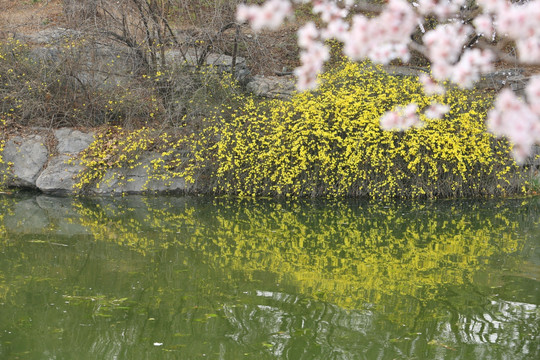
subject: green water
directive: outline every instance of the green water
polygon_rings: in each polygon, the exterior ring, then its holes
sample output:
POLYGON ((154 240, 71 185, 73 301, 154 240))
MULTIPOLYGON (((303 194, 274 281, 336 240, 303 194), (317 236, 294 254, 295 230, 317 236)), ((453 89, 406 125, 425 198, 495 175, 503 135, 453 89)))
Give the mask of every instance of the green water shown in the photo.
POLYGON ((181 197, 128 197, 113 199, 75 199, 28 195, 0 195, 0 359, 405 359, 540 359, 540 198, 505 200, 446 201, 414 203, 388 203, 357 201, 289 201, 217 199, 181 197))

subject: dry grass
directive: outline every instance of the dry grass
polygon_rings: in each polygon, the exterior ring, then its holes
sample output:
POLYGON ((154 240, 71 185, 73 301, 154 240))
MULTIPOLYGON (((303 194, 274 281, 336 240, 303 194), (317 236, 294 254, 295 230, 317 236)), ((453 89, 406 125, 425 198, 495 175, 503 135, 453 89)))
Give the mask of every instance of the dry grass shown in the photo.
MULTIPOLYGON (((299 23, 292 23, 285 26, 278 31, 272 32, 255 33, 247 26, 241 26, 238 50, 238 55, 246 58, 253 74, 273 75, 277 72, 281 72, 284 68, 290 70, 299 65, 296 33, 299 23)), ((5 39, 10 36, 28 36, 48 28, 70 27, 70 22, 64 11, 64 0, 28 0, 24 1, 0 0, 0 39, 5 39)), ((189 34, 196 40, 207 40, 209 35, 217 33, 227 22, 232 21, 237 0, 209 1, 207 6, 198 8, 193 6, 193 2, 181 0, 183 7, 178 8, 169 14, 171 26, 179 33, 189 34), (216 11, 217 4, 221 2, 226 11, 219 12, 224 18, 217 18, 216 11)), ((229 55, 233 54, 233 45, 236 32, 232 29, 225 32, 214 41, 214 51, 229 55)))
POLYGON ((15 0, 0 0, 0 37, 4 37, 15 34, 20 35, 30 35, 50 27, 60 27, 65 26, 65 18, 63 14, 62 0, 47 0, 35 1, 29 0, 25 1, 15 0))

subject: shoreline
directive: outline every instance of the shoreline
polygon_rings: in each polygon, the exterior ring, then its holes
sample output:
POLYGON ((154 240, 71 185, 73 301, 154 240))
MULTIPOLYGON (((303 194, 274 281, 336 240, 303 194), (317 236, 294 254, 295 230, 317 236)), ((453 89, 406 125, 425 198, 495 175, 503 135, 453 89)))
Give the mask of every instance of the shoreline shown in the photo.
MULTIPOLYGON (((96 139, 97 131, 71 128, 63 128, 52 130, 34 128, 27 131, 14 135, 3 141, 3 150, 0 142, 0 183, 8 189, 37 191, 44 194, 65 196, 72 195, 104 196, 129 194, 152 195, 171 194, 194 195, 223 195, 211 191, 210 179, 199 176, 191 182, 173 172, 171 176, 153 176, 151 169, 166 157, 157 151, 142 151, 136 154, 131 166, 123 168, 110 166, 94 183, 87 184, 84 188, 77 184, 85 168, 80 159, 81 152, 89 148, 96 139)), ((523 193, 534 196, 540 183, 540 147, 536 146, 536 155, 531 157, 522 167, 529 167, 529 189, 523 193)), ((452 198, 431 196, 435 199, 452 198)), ((328 198, 324 196, 314 196, 311 198, 328 198)), ((349 198, 362 198, 357 196, 345 196, 349 198)), ((274 198, 289 198, 282 195, 274 198)), ((479 197, 487 197, 479 193, 479 197)), ((508 193, 508 196, 517 195, 508 193)))

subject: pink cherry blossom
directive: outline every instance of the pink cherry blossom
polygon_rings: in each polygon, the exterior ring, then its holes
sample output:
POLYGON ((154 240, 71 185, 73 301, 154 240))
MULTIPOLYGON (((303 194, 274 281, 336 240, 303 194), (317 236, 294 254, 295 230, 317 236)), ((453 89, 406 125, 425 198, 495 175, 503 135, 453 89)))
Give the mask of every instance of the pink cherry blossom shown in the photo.
POLYGON ((322 37, 325 39, 335 39, 341 41, 345 41, 347 37, 346 38, 347 31, 349 28, 349 24, 342 19, 336 19, 329 22, 326 28, 322 33, 322 37))
POLYGON ((319 31, 317 30, 316 26, 313 22, 309 22, 298 30, 298 45, 302 48, 306 49, 312 46, 319 35, 319 31))
POLYGON ((252 27, 256 32, 264 28, 273 29, 277 29, 283 22, 286 18, 292 16, 292 8, 291 3, 287 0, 269 0, 262 6, 240 4, 238 7, 236 16, 238 21, 242 22, 249 21, 252 27))
POLYGON ((437 6, 433 11, 433 12, 439 20, 446 19, 450 17, 454 14, 459 10, 460 5, 456 4, 457 3, 443 2, 439 2, 437 6))
POLYGON ((540 75, 532 77, 528 84, 525 91, 527 98, 528 102, 530 105, 531 110, 539 116, 540 116, 540 75))
POLYGON ((480 79, 480 74, 490 72, 493 68, 492 61, 494 58, 493 54, 489 51, 485 50, 484 51, 477 49, 469 49, 464 52, 460 60, 453 69, 453 71, 451 79, 454 83, 459 84, 463 87, 470 88, 480 79))
POLYGON ((418 12, 423 15, 427 15, 433 13, 437 6, 439 1, 437 0, 419 0, 416 5, 418 8, 418 12))
MULTIPOLYGON (((466 44, 475 33, 483 35, 490 42, 495 34, 515 40, 518 56, 517 63, 540 63, 540 8, 538 0, 513 3, 508 0, 475 0, 481 11, 472 22, 474 28, 461 22, 457 15, 462 7, 469 3, 465 0, 417 0, 412 5, 406 0, 389 0, 378 16, 372 17, 348 13, 357 6, 354 0, 292 0, 295 4, 311 3, 313 13, 323 21, 320 29, 313 23, 306 24, 298 32, 301 66, 295 70, 299 90, 311 89, 317 86, 317 75, 329 57, 329 50, 320 42, 329 39, 336 39, 343 42, 343 53, 355 61, 367 58, 380 63, 387 63, 394 59, 410 60, 409 46, 424 53, 431 62, 431 76, 423 75, 419 77, 426 94, 441 94, 445 89, 434 81, 450 80, 463 87, 471 87, 484 73, 492 71, 496 55, 488 50, 479 50, 492 45, 479 42, 479 48, 465 48, 466 44), (433 15, 440 21, 436 28, 425 33, 423 21, 433 15), (419 27, 423 34, 423 45, 411 43, 411 34, 419 27)), ((540 143, 540 75, 531 79, 525 91, 527 102, 521 100, 510 90, 502 91, 496 101, 494 110, 489 113, 488 127, 495 135, 507 137, 514 145, 514 156, 521 161, 527 157, 533 144, 540 143)), ((274 29, 286 19, 292 17, 291 0, 268 0, 262 5, 239 5, 236 18, 241 22, 248 21, 255 30, 266 28, 274 29)), ((420 124, 415 103, 386 113, 380 118, 381 129, 401 130, 420 124)), ((447 111, 447 105, 433 104, 423 112, 426 117, 439 118, 447 111)))
POLYGON ((532 152, 532 147, 535 142, 540 142, 540 119, 538 115, 534 113, 528 105, 522 101, 509 89, 505 89, 499 95, 496 101, 494 109, 489 112, 487 124, 489 130, 497 136, 506 137, 513 145, 513 155, 517 162, 523 162, 532 152))
POLYGON ((445 91, 444 87, 443 87, 434 81, 429 75, 425 74, 421 74, 419 77, 419 81, 423 84, 424 92, 428 95, 443 94, 445 91))
POLYGON ((447 19, 459 11, 460 7, 464 5, 465 1, 463 0, 419 0, 417 5, 418 7, 418 12, 424 15, 432 14, 436 15, 438 19, 447 19))
POLYGON ((450 24, 443 24, 439 25, 433 30, 427 32, 423 37, 424 42, 428 50, 428 54, 431 60, 435 63, 454 63, 458 58, 461 53, 464 44, 472 30, 470 26, 457 23, 450 24))
POLYGON ((324 62, 328 60, 330 56, 330 52, 327 46, 319 42, 315 42, 306 50, 301 52, 300 57, 302 65, 296 69, 294 72, 297 78, 297 87, 300 91, 314 89, 317 85, 317 75, 322 69, 324 62))
POLYGON ((441 81, 448 79, 452 76, 453 69, 452 69, 451 65, 446 62, 442 61, 434 63, 433 63, 431 67, 431 73, 434 79, 441 81))
POLYGON ((443 117, 444 115, 450 111, 450 106, 443 104, 437 103, 433 103, 425 110, 424 114, 427 118, 434 119, 439 119, 443 117))
POLYGON ((366 56, 379 63, 387 63, 396 58, 400 58, 404 61, 408 61, 410 55, 407 45, 410 41, 410 34, 416 27, 418 23, 418 17, 411 6, 404 0, 390 0, 388 5, 378 18, 374 19, 368 19, 361 15, 355 15, 352 20, 352 25, 350 30, 342 39, 344 43, 344 53, 353 59, 360 59, 366 56))
POLYGON ((321 19, 325 22, 329 23, 337 19, 343 18, 347 16, 348 12, 347 10, 339 7, 335 2, 326 0, 318 0, 320 1, 314 2, 313 11, 314 14, 320 14, 321 19))
POLYGON ((482 34, 488 38, 490 39, 494 32, 493 21, 490 15, 480 15, 473 20, 473 23, 478 33, 482 34))
POLYGON ((536 64, 540 63, 540 36, 535 36, 537 37, 533 37, 525 39, 521 39, 516 42, 518 50, 519 59, 524 63, 536 64))
POLYGON ((354 60, 359 60, 365 57, 369 50, 369 45, 371 41, 370 34, 371 30, 370 26, 370 22, 364 15, 355 15, 352 20, 352 25, 350 31, 345 35, 346 37, 344 43, 344 54, 354 60))
POLYGON ((381 129, 391 131, 403 131, 408 129, 414 126, 421 126, 421 121, 416 113, 417 109, 417 104, 412 103, 404 107, 398 107, 393 111, 386 112, 380 119, 380 125, 381 129))
POLYGON ((507 0, 476 0, 477 3, 486 11, 491 13, 495 13, 508 7, 508 3, 507 0))

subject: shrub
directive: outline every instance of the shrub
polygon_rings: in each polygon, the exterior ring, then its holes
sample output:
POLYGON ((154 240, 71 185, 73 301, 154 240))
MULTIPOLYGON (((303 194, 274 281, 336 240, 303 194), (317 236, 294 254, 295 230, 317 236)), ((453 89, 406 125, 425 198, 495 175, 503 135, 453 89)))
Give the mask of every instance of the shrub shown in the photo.
POLYGON ((321 76, 321 87, 315 92, 298 93, 289 101, 276 100, 260 102, 248 98, 243 108, 229 117, 217 117, 210 119, 201 141, 192 144, 193 158, 187 167, 188 173, 202 167, 212 167, 214 192, 244 196, 367 196, 375 198, 400 197, 447 197, 509 194, 521 191, 522 178, 519 169, 509 155, 509 145, 487 133, 484 123, 486 111, 491 105, 490 94, 472 91, 451 90, 444 96, 425 96, 416 78, 392 76, 370 65, 344 62, 340 67, 321 76), (380 129, 379 119, 382 114, 400 104, 416 103, 421 109, 435 101, 451 105, 451 111, 441 120, 431 120, 422 115, 426 126, 405 132, 387 132, 380 129))
MULTIPOLYGON (((200 165, 196 170, 191 166, 190 171, 186 171, 184 161, 189 155, 185 151, 200 143, 199 135, 205 129, 198 129, 198 123, 205 115, 214 114, 221 116, 228 116, 237 109, 244 98, 239 88, 234 82, 231 75, 226 73, 219 74, 212 67, 198 71, 196 80, 201 82, 194 86, 194 92, 189 94, 176 93, 179 89, 175 79, 168 80, 169 72, 160 73, 153 79, 169 86, 162 92, 167 92, 167 96, 173 103, 167 109, 184 104, 189 112, 176 121, 185 122, 188 118, 192 123, 188 126, 174 127, 163 126, 155 127, 143 127, 133 130, 115 126, 104 128, 93 143, 81 153, 78 161, 86 168, 79 175, 75 188, 80 191, 84 191, 90 187, 98 185, 109 169, 113 169, 117 174, 116 178, 121 182, 125 181, 125 177, 121 173, 125 170, 129 170, 141 165, 141 155, 146 152, 153 151, 159 152, 162 157, 152 161, 152 168, 146 169, 151 173, 153 179, 168 180, 174 177, 182 177, 194 172, 201 173, 205 171, 200 165)), ((193 180, 193 176, 189 176, 187 180, 193 180)))
POLYGON ((113 131, 101 137, 83 156, 83 163, 89 168, 82 179, 88 183, 98 182, 107 167, 121 168, 135 165, 126 161, 141 152, 151 150, 159 151, 162 157, 153 161, 149 171, 152 177, 164 180, 174 177, 185 177, 187 181, 202 180, 205 191, 221 194, 249 196, 339 197, 344 196, 364 196, 375 198, 406 197, 450 197, 504 195, 523 191, 524 175, 509 155, 509 145, 486 132, 484 120, 492 101, 489 94, 473 91, 451 90, 444 96, 425 96, 416 78, 390 75, 371 65, 344 62, 340 67, 321 76, 321 85, 316 92, 298 93, 289 100, 263 100, 234 93, 228 100, 235 104, 242 103, 241 107, 223 106, 221 112, 205 119, 198 132, 169 134, 149 129, 137 132, 113 131), (434 102, 452 105, 450 111, 442 120, 430 120, 421 114, 426 126, 403 132, 389 132, 381 130, 378 119, 386 111, 413 101, 422 109, 434 102))
POLYGON ((113 122, 128 126, 134 122, 147 120, 152 112, 156 112, 155 97, 151 88, 140 86, 138 79, 129 79, 122 85, 107 81, 111 74, 104 74, 109 70, 110 64, 106 64, 104 69, 97 69, 89 67, 88 59, 91 43, 85 39, 65 37, 59 45, 35 49, 18 40, 10 39, 0 44, 0 111, 10 123, 25 126, 59 127, 64 126, 93 126, 107 124, 113 122))
POLYGON ((179 64, 147 73, 127 72, 135 60, 129 58, 129 51, 123 53, 125 57, 110 57, 107 63, 93 63, 88 60, 89 54, 97 53, 96 57, 103 56, 103 50, 89 38, 78 38, 66 37, 58 45, 34 49, 18 40, 12 39, 0 43, 0 115, 11 124, 44 127, 117 125, 126 128, 138 128, 145 125, 162 126, 191 126, 198 128, 198 120, 211 114, 222 105, 229 106, 234 94, 240 90, 232 84, 230 76, 210 67, 195 68, 185 64, 179 64), (124 65, 117 66, 122 61, 124 65))
POLYGON ((9 164, 6 164, 4 159, 2 155, 5 148, 5 132, 6 122, 3 116, 0 113, 0 191, 2 190, 5 185, 7 181, 7 171, 9 167, 9 164))

